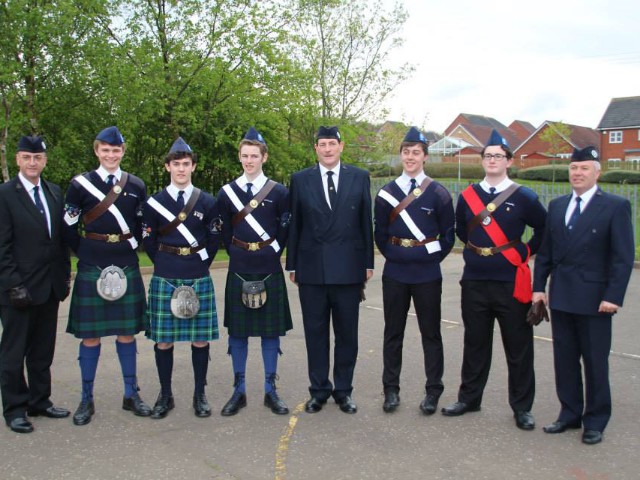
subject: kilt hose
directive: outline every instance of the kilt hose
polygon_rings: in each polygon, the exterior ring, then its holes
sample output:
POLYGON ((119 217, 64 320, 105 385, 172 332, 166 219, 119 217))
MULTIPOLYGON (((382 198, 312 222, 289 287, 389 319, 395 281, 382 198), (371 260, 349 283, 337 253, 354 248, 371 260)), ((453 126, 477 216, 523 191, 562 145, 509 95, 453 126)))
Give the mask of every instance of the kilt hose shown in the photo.
POLYGON ((224 325, 228 330, 229 335, 241 337, 255 336, 266 337, 284 336, 288 330, 293 328, 285 281, 282 271, 271 274, 247 274, 228 272, 225 291, 225 302, 224 325), (265 283, 267 299, 264 305, 257 309, 248 308, 241 302, 243 280, 237 276, 240 275, 245 281, 253 281, 262 280, 268 277, 265 283))
POLYGON ((78 338, 97 338, 116 335, 123 336, 134 335, 145 329, 145 297, 144 286, 138 265, 123 268, 127 281, 127 290, 124 296, 114 301, 107 301, 98 295, 96 283, 101 273, 100 269, 95 266, 79 266, 75 280, 71 300, 68 323, 66 331, 78 338))
POLYGON ((214 287, 210 276, 194 279, 167 279, 153 275, 150 282, 148 298, 147 317, 149 322, 146 336, 155 342, 166 343, 185 341, 191 342, 215 340, 219 337, 214 287), (187 319, 182 319, 172 315, 170 303, 172 294, 176 288, 184 285, 191 286, 195 291, 200 303, 200 309, 194 317, 187 319))

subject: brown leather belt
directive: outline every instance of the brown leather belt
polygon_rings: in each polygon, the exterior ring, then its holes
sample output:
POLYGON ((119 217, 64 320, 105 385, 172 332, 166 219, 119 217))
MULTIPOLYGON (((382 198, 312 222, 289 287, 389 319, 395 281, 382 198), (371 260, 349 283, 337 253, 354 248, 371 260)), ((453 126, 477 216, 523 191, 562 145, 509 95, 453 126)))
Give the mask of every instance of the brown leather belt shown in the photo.
POLYGON ((427 238, 421 241, 414 239, 408 239, 392 236, 389 241, 393 245, 401 246, 406 248, 413 247, 424 246, 425 244, 438 240, 435 237, 427 238))
POLYGON ((88 239, 101 241, 109 243, 117 243, 122 242, 128 240, 133 237, 133 234, 130 232, 126 234, 101 234, 90 232, 84 232, 83 237, 88 239))
POLYGON ((158 246, 158 251, 169 253, 182 256, 186 256, 197 253, 204 248, 204 246, 190 247, 192 246, 182 247, 177 247, 164 244, 160 243, 158 246))
POLYGON ((247 243, 240 240, 235 237, 232 237, 232 244, 240 248, 244 249, 248 251, 257 251, 273 243, 274 238, 270 238, 269 240, 257 242, 251 242, 247 243))
POLYGON ((491 256, 513 247, 522 242, 518 239, 509 242, 505 244, 500 246, 488 247, 479 247, 472 244, 471 242, 467 242, 466 247, 477 254, 481 256, 491 256))

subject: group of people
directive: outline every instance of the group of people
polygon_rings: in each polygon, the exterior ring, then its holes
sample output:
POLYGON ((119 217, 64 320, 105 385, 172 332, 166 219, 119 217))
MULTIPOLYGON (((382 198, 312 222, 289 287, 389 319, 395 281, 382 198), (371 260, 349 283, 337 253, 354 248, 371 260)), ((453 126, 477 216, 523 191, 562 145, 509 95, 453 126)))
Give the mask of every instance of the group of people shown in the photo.
POLYGON ((72 417, 74 425, 88 425, 95 412, 93 390, 103 337, 115 336, 124 389, 122 408, 139 416, 163 419, 175 407, 172 384, 175 342, 190 342, 194 377, 193 410, 198 418, 212 415, 205 392, 211 340, 219 338, 215 293, 209 270, 221 241, 229 256, 223 311, 233 372, 233 392, 220 414, 231 417, 247 405, 245 379, 249 337, 260 337, 264 370, 264 405, 277 415, 290 413, 276 386, 280 339, 293 327, 281 257, 286 246, 286 271, 298 289, 306 344, 310 397, 304 407, 307 413, 318 413, 332 396, 342 413, 358 412, 352 393, 358 346, 359 307, 374 269, 374 243, 385 259, 382 277, 384 313, 383 368, 384 413, 399 409, 403 342, 409 307, 413 300, 422 341, 426 382, 420 409, 426 416, 436 412, 443 389, 444 356, 441 329, 442 262, 452 250, 456 235, 465 246, 461 291, 464 346, 458 401, 441 409, 443 416, 457 416, 480 409, 491 365, 494 321, 498 320, 508 367, 508 396, 517 427, 529 431, 536 425, 531 411, 535 394, 533 325, 528 314, 533 301, 551 308, 557 395, 562 406, 557 420, 543 429, 550 434, 584 426, 583 443, 598 444, 612 412, 608 373, 612 317, 621 307, 635 257, 630 202, 597 188, 600 165, 595 147, 574 150, 568 172, 573 192, 550 202, 548 214, 533 191, 508 179, 513 155, 505 139, 494 130, 481 154, 485 178, 462 191, 455 207, 447 188, 424 174, 429 142, 412 126, 399 147, 403 173, 383 187, 372 202, 368 171, 341 162, 344 143, 337 127, 319 127, 315 141, 316 165, 292 174, 289 189, 265 176, 263 166, 268 159, 267 142, 252 126, 237 149, 243 174, 222 188, 215 198, 191 184, 198 157, 181 137, 174 142, 164 160, 171 183, 149 199, 143 180, 120 169, 127 144, 116 126, 99 132, 93 146, 100 167, 73 178, 64 199, 60 188, 40 177, 48 161, 42 137, 22 136, 17 149, 18 176, 0 187, 0 313, 3 329, 0 347, 0 384, 5 422, 18 434, 34 431, 30 417, 65 418, 72 412, 51 403, 51 366, 54 353, 58 305, 71 292, 69 247, 78 258, 66 331, 80 339, 78 355, 82 388, 80 402, 72 417), (160 390, 153 408, 141 399, 137 378, 135 335, 143 331, 153 341, 160 390), (136 253, 141 243, 153 263, 154 269, 146 296, 136 253), (536 254, 533 281, 528 259, 536 254), (334 331, 332 376, 330 335, 334 331), (523 241, 526 228, 533 230, 529 241, 523 241), (584 364, 585 399, 581 360, 584 364))

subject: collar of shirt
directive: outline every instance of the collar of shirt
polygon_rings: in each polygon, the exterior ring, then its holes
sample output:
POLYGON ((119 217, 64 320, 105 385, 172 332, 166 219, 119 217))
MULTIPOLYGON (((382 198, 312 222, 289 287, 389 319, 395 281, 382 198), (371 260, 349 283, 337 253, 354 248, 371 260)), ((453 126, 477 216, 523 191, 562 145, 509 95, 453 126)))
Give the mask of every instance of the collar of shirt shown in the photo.
MULTIPOLYGON (((411 181, 412 177, 403 172, 403 174, 395 180, 396 184, 400 187, 405 194, 409 194, 411 190, 411 181)), ((418 188, 427 176, 424 172, 420 172, 415 178, 418 188)))
POLYGON ((246 191, 246 187, 247 183, 252 183, 252 192, 255 194, 261 190, 264 185, 267 181, 267 177, 261 172, 254 180, 250 182, 247 177, 243 175, 236 179, 236 184, 244 191, 246 191))
MULTIPOLYGON (((340 171, 341 163, 342 162, 338 162, 338 164, 332 169, 331 170, 334 174, 333 177, 334 184, 337 184, 340 171)), ((326 173, 330 170, 322 165, 323 164, 318 163, 320 171, 321 176, 326 179, 326 173)))
POLYGON ((482 189, 487 193, 491 193, 489 188, 495 188, 495 194, 500 193, 505 190, 509 187, 514 183, 512 180, 507 177, 501 182, 495 186, 490 185, 486 180, 486 178, 479 184, 482 189))
MULTIPOLYGON (((20 172, 19 171, 18 176, 24 188, 30 193, 32 193, 35 185, 30 181, 20 172)), ((41 180, 39 177, 38 180, 37 186, 41 186, 41 180)), ((42 189, 39 190, 42 191, 42 189)))
MULTIPOLYGON (((181 190, 172 183, 167 186, 167 191, 172 198, 177 201, 179 191, 181 190)), ((191 183, 185 188, 181 189, 184 190, 184 196, 183 196, 185 204, 187 203, 193 191, 194 187, 191 183)))
POLYGON ((571 196, 570 206, 575 205, 575 201, 576 197, 580 196, 581 200, 581 210, 583 210, 596 193, 598 187, 596 183, 592 188, 580 195, 577 195, 575 191, 572 192, 572 198, 571 196))
POLYGON ((112 174, 116 177, 116 182, 120 181, 122 175, 122 171, 119 166, 115 173, 112 173, 108 172, 102 165, 96 170, 97 173, 104 182, 106 182, 108 176, 112 174))

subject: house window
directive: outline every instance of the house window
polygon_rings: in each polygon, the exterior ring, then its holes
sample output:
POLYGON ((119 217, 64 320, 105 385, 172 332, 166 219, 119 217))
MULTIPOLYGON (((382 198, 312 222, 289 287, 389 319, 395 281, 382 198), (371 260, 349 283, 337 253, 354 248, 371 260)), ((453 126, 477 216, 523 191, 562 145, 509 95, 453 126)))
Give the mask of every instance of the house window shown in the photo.
POLYGON ((607 165, 609 170, 618 169, 622 168, 621 167, 621 163, 620 165, 621 159, 617 158, 607 159, 607 165))
POLYGON ((613 144, 616 143, 622 143, 622 131, 612 131, 610 132, 609 133, 609 143, 613 144))

